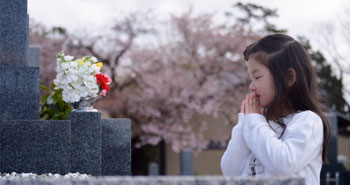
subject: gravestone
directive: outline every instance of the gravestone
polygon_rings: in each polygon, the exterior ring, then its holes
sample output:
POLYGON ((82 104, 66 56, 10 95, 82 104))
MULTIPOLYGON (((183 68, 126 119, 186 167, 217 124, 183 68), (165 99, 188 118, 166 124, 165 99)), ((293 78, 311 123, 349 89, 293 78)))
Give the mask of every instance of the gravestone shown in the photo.
POLYGON ((0 106, 0 172, 26 172, 43 173, 47 172, 58 173, 66 173, 70 172, 70 140, 71 134, 69 121, 39 121, 40 75, 39 62, 38 54, 38 48, 28 50, 28 25, 27 4, 27 0, 0 0, 0 106), (31 60, 27 60, 28 53, 30 56, 35 55, 31 60))
POLYGON ((54 173, 65 174, 71 172, 77 172, 95 175, 131 175, 131 160, 130 156, 131 148, 131 121, 127 119, 114 119, 102 120, 100 112, 71 112, 70 120, 58 121, 41 121, 39 116, 40 88, 40 71, 39 67, 40 53, 40 48, 36 46, 28 47, 28 30, 29 25, 27 11, 27 0, 0 0, 0 119, 0 172, 35 173, 39 174, 46 173, 54 173))
POLYGON ((180 155, 180 174, 183 175, 193 175, 193 156, 192 152, 193 153, 191 149, 182 149, 180 155))
POLYGON ((336 182, 334 181, 339 181, 339 176, 336 174, 339 173, 343 175, 346 169, 345 168, 343 164, 337 162, 337 149, 338 129, 338 117, 336 113, 331 111, 327 113, 326 112, 326 116, 329 121, 330 127, 330 139, 328 145, 327 156, 329 163, 327 164, 323 164, 321 171, 320 178, 320 184, 323 185, 330 183, 325 181, 330 181, 336 182))
POLYGON ((157 163, 153 162, 152 161, 149 165, 148 163, 148 175, 151 176, 158 176, 159 174, 159 165, 157 163))
POLYGON ((27 0, 13 0, 9 1, 5 0, 0 0, 0 71, 1 69, 0 78, 0 120, 10 120, 15 118, 18 120, 35 120, 39 119, 39 104, 38 104, 40 96, 39 91, 39 67, 27 67, 28 34, 28 25, 27 4, 27 0))
POLYGON ((337 164, 337 148, 338 130, 338 119, 336 114, 334 113, 327 113, 326 116, 329 121, 331 133, 330 131, 330 139, 327 152, 327 156, 329 163, 333 164, 337 164))

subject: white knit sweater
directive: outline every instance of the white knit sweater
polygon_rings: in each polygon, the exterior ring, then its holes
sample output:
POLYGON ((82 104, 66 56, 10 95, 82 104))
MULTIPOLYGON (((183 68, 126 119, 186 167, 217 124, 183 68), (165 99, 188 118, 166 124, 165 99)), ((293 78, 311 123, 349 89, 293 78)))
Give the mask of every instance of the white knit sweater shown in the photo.
POLYGON ((269 177, 274 176, 282 176, 303 177, 306 181, 306 185, 320 185, 320 173, 322 165, 323 124, 321 119, 318 115, 311 111, 302 111, 304 112, 294 113, 282 119, 287 126, 283 137, 279 139, 282 129, 279 125, 272 121, 270 121, 272 128, 269 126, 264 116, 255 113, 247 114, 239 113, 239 117, 237 125, 233 128, 231 138, 224 154, 221 160, 221 167, 222 171, 225 176, 247 176, 252 175, 269 177))

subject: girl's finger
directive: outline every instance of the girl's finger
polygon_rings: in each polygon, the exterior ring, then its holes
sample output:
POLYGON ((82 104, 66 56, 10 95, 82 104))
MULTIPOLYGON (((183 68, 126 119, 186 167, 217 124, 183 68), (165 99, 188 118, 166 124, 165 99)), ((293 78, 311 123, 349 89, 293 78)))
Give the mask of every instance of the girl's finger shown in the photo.
MULTIPOLYGON (((248 103, 248 99, 244 101, 244 106, 245 112, 244 113, 246 114, 250 112, 250 107, 248 103)), ((249 97, 248 96, 248 98, 249 98, 249 97)))
POLYGON ((244 107, 243 108, 245 114, 246 112, 247 106, 246 105, 246 101, 244 99, 244 105, 243 103, 244 107))
POLYGON ((240 113, 244 113, 245 111, 244 110, 245 104, 245 100, 243 100, 241 106, 241 108, 240 113))
POLYGON ((246 100, 246 104, 249 104, 250 93, 249 95, 248 93, 246 100))
POLYGON ((252 94, 249 94, 249 104, 252 105, 253 103, 253 101, 252 94))
POLYGON ((256 97, 256 101, 255 105, 257 113, 261 114, 259 101, 259 97, 256 97))
POLYGON ((254 93, 251 94, 252 105, 254 105, 255 107, 256 103, 256 98, 254 93))

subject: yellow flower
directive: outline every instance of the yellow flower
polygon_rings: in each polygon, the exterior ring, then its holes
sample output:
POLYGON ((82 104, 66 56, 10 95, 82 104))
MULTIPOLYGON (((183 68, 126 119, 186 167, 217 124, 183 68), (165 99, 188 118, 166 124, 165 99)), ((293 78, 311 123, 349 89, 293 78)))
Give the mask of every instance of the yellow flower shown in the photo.
POLYGON ((80 67, 81 66, 82 66, 84 62, 82 59, 77 59, 76 61, 80 67))
POLYGON ((102 62, 98 62, 97 64, 96 62, 96 66, 100 67, 101 70, 103 66, 102 62))
POLYGON ((84 63, 89 61, 89 58, 86 56, 85 55, 82 59, 84 63))

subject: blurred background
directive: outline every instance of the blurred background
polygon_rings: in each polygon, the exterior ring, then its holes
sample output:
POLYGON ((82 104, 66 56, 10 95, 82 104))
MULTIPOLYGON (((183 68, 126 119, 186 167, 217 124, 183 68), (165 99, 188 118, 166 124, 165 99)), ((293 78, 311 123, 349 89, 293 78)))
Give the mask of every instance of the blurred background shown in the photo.
MULTIPOLYGON (((41 84, 50 86, 56 75, 56 54, 62 50, 67 54, 79 58, 86 55, 95 55, 103 64, 103 71, 109 74, 113 80, 110 93, 95 103, 95 107, 101 111, 104 118, 132 118, 132 175, 158 174, 163 175, 180 175, 182 168, 181 161, 190 165, 191 172, 196 175, 221 175, 220 160, 229 139, 231 131, 236 122, 241 102, 248 91, 249 78, 242 53, 247 45, 268 34, 280 32, 288 34, 302 43, 310 55, 318 77, 320 97, 326 110, 336 114, 337 120, 334 124, 337 129, 336 142, 330 153, 335 154, 336 160, 347 171, 350 167, 350 149, 349 144, 350 123, 349 119, 350 111, 350 65, 349 61, 350 29, 350 2, 346 0, 311 0, 307 1, 297 0, 280 1, 276 0, 218 0, 214 1, 204 0, 98 0, 28 0, 28 11, 30 18, 30 44, 41 46, 41 84)), ((53 119, 54 116, 42 115, 42 119, 53 119)), ((42 91, 43 96, 48 92, 42 91)))

